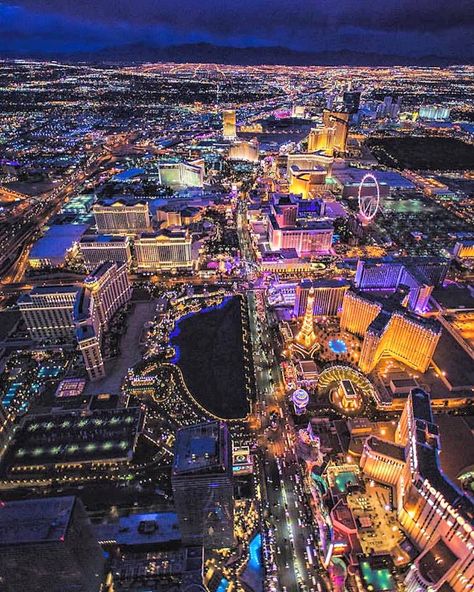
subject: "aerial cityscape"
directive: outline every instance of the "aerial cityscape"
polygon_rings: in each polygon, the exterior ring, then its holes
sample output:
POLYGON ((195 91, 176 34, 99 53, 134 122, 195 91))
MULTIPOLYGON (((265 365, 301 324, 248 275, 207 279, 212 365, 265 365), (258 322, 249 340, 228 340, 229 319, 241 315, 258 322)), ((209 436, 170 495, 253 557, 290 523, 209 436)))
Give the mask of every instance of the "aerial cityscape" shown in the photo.
MULTIPOLYGON (((61 45, 71 14, 57 7, 56 23, 65 30, 37 47, 53 13, 32 12, 25 22, 33 30, 19 51, 20 16, 42 2, 19 2, 19 8, 0 3, 0 14, 11 14, 10 49, 0 43, 0 592, 461 592, 474 590, 474 66, 458 40, 436 66, 413 54, 415 27, 398 63, 359 64, 309 63, 310 45, 286 45, 294 65, 247 57, 270 46, 249 43, 241 61, 205 59, 177 59, 176 44, 169 60, 121 59, 144 25, 135 23, 108 61, 103 47, 61 45)), ((209 35, 172 38, 178 43, 216 43, 209 35)), ((383 44, 359 49, 385 55, 383 44)), ((236 31, 245 26, 236 16, 236 31)))

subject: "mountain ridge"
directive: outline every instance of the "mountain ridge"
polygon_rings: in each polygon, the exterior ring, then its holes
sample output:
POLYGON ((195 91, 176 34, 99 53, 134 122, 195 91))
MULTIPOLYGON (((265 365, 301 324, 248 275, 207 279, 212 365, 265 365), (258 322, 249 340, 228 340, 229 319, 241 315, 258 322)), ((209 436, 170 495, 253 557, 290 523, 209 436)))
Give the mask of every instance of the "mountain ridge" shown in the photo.
POLYGON ((466 64, 473 62, 456 58, 432 55, 413 57, 391 54, 379 54, 371 52, 357 52, 348 50, 313 52, 294 50, 280 46, 256 47, 243 47, 221 46, 208 43, 195 43, 162 47, 144 44, 131 44, 105 48, 94 51, 65 53, 57 52, 24 52, 20 54, 11 52, 0 52, 0 57, 10 59, 56 59, 60 61, 133 64, 156 62, 199 63, 211 63, 233 65, 344 66, 444 66, 466 64))

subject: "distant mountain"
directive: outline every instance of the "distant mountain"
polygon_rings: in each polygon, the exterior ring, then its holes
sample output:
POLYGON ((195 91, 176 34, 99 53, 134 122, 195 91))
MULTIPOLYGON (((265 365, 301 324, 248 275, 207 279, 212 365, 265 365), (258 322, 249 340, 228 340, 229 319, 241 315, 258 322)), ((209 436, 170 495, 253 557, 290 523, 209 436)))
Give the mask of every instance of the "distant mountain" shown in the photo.
POLYGON ((382 66, 403 65, 426 66, 445 66, 465 63, 465 60, 431 55, 416 58, 399 55, 395 55, 359 52, 345 50, 339 51, 311 52, 298 51, 279 46, 271 47, 240 47, 219 46, 207 43, 196 43, 159 47, 142 44, 133 44, 109 48, 91 52, 78 52, 71 54, 11 54, 3 53, 3 58, 22 58, 57 59, 62 61, 128 64, 150 62, 176 62, 213 63, 243 65, 257 65, 261 64, 278 65, 299 65, 306 66, 315 65, 382 66))

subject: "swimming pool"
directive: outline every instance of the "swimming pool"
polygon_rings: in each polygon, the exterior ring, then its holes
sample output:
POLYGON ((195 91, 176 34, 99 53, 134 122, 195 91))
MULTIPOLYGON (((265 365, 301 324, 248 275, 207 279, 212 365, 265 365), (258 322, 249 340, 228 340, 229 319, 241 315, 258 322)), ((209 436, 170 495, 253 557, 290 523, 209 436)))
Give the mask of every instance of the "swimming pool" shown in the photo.
POLYGON ((368 589, 376 592, 383 591, 387 591, 395 589, 395 585, 393 577, 388 568, 384 567, 379 569, 373 569, 368 562, 365 561, 361 563, 361 570, 364 581, 366 584, 368 589))
POLYGON ((248 568, 253 571, 258 573, 262 571, 262 539, 260 534, 256 534, 249 544, 249 557, 248 568))
POLYGON ((225 592, 227 589, 229 585, 229 583, 227 579, 223 578, 222 579, 216 591, 217 592, 225 592))
POLYGON ((5 408, 8 408, 20 389, 22 385, 21 383, 12 383, 4 396, 2 400, 2 403, 5 408))
POLYGON ((329 347, 333 353, 338 354, 343 354, 347 352, 347 346, 343 339, 331 339, 329 342, 329 347))
POLYGON ((347 487, 350 484, 355 485, 358 481, 357 475, 351 471, 345 471, 337 474, 335 478, 335 483, 338 490, 342 493, 346 493, 347 487))

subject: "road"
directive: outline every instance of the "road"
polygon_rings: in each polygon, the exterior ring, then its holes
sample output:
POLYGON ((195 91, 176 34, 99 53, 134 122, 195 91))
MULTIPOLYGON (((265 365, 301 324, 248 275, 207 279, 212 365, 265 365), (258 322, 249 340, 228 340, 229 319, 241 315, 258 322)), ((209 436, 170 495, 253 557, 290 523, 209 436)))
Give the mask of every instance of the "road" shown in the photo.
POLYGON ((317 554, 317 536, 303 484, 302 468, 295 453, 292 416, 287 409, 280 368, 273 349, 275 341, 266 312, 262 315, 262 306, 266 307, 263 291, 249 290, 248 297, 251 333, 254 344, 257 386, 259 399, 255 412, 259 415, 259 441, 262 454, 260 484, 262 493, 265 536, 271 550, 267 563, 270 590, 289 591, 318 591, 326 589, 325 581, 320 577, 321 570, 317 554), (275 411, 281 417, 274 429, 270 426, 270 414, 275 411))
POLYGON ((20 215, 15 217, 2 225, 2 230, 0 234, 0 268, 3 272, 0 278, 3 284, 21 281, 27 266, 29 251, 41 230, 47 223, 59 210, 66 199, 71 196, 84 181, 92 175, 107 156, 103 151, 96 149, 88 158, 84 165, 51 191, 36 198, 30 198, 30 206, 20 215))

